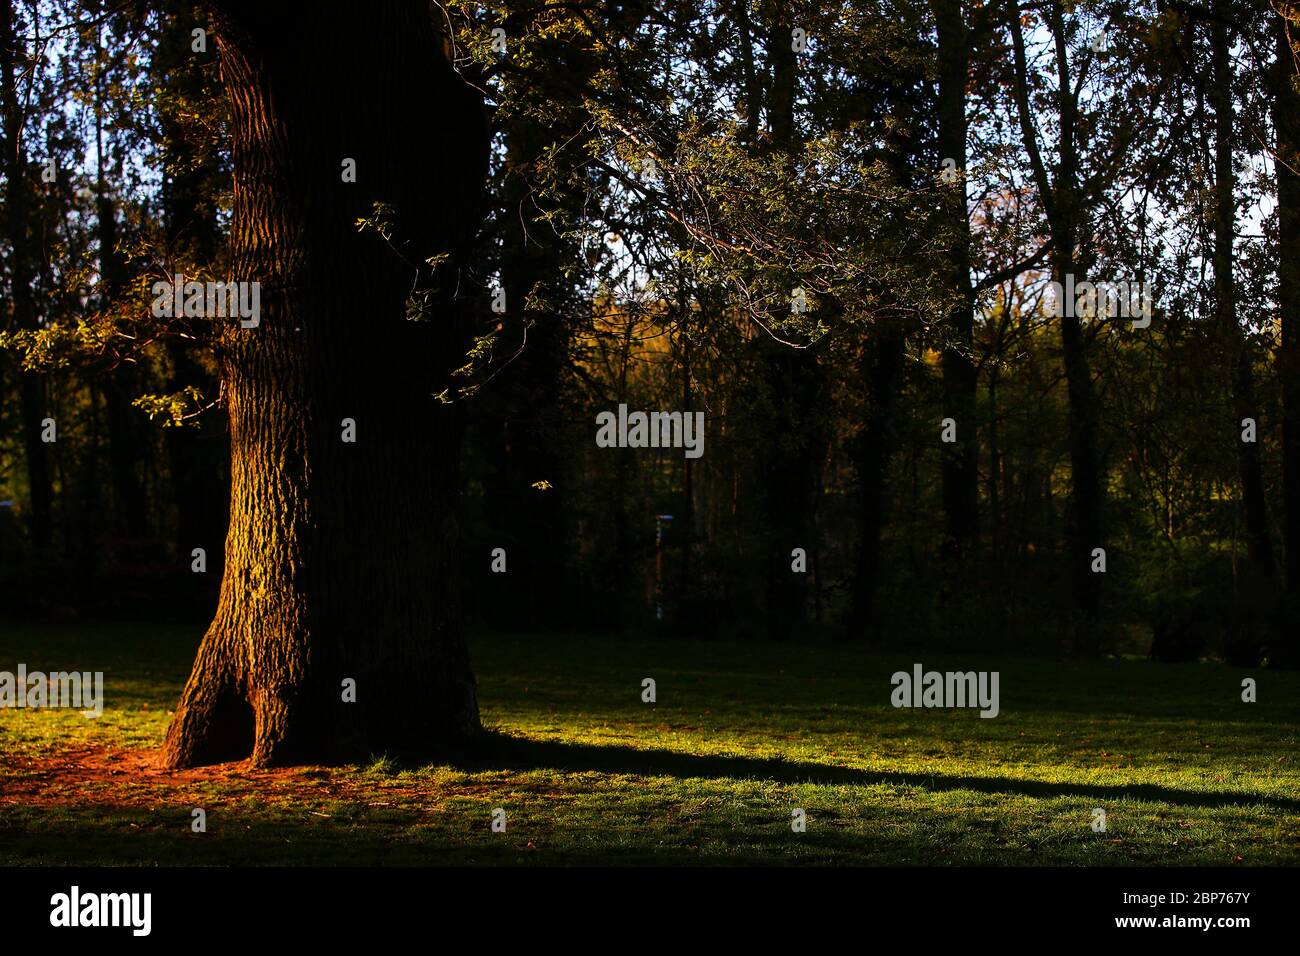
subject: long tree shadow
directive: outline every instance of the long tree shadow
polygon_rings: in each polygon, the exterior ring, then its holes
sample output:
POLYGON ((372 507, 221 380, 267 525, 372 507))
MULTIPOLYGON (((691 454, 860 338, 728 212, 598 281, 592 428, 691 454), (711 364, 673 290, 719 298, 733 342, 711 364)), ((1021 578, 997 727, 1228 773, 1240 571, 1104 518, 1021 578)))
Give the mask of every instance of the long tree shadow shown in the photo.
POLYGON ((872 771, 771 758, 724 755, 706 755, 620 746, 598 746, 534 740, 493 731, 487 732, 474 752, 453 761, 453 765, 464 771, 507 770, 512 771, 551 770, 687 778, 750 779, 782 783, 862 786, 887 785, 915 787, 937 792, 963 790, 985 793, 1010 793, 1039 798, 1077 797, 1101 800, 1133 799, 1196 807, 1266 806, 1278 810, 1300 812, 1300 800, 1246 793, 1215 793, 1178 789, 1149 784, 1107 785, 1057 783, 1001 777, 958 776, 949 774, 872 771))

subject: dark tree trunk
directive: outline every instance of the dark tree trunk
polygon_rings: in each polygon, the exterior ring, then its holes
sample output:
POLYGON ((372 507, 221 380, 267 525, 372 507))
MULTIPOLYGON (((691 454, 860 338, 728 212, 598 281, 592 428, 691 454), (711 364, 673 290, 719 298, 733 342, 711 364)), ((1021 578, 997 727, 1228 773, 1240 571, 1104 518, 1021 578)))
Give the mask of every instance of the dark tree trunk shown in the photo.
POLYGON ((821 476, 824 429, 820 423, 825 391, 825 373, 813 349, 796 349, 762 338, 756 342, 765 412, 761 424, 755 423, 754 434, 763 436, 758 462, 761 469, 755 478, 759 525, 757 538, 762 549, 762 584, 766 601, 766 627, 769 638, 786 641, 797 636, 797 629, 806 621, 809 601, 809 574, 792 571, 792 549, 801 548, 809 557, 816 552, 814 512, 821 476))
POLYGON ((762 107, 762 94, 760 78, 755 64, 754 33, 749 8, 749 0, 732 0, 734 19, 738 34, 738 55, 740 63, 745 94, 740 102, 744 112, 747 145, 753 146, 757 140, 762 107))
MULTIPOLYGON (((772 340, 764 334, 756 343, 759 388, 773 415, 762 427, 770 434, 789 437, 762 442, 755 479, 759 546, 768 637, 788 640, 807 617, 808 574, 791 571, 791 551, 798 546, 810 555, 815 553, 813 511, 820 478, 821 429, 817 424, 823 402, 825 374, 814 349, 798 349, 772 340)), ((758 6, 764 28, 769 74, 766 78, 768 137, 761 150, 787 154, 798 147, 795 123, 795 102, 798 83, 798 61, 792 45, 793 17, 788 2, 773 0, 758 6)), ((748 112, 754 113, 754 104, 749 101, 748 112)))
MULTIPOLYGON (((1283 470, 1284 515, 1283 534, 1287 570, 1286 581, 1291 602, 1300 604, 1300 98, 1295 89, 1295 62, 1285 18, 1276 19, 1277 51, 1273 117, 1277 135, 1278 214, 1279 218, 1279 295, 1281 342, 1277 360, 1282 392, 1283 470)), ((1288 653, 1292 663, 1300 663, 1300 643, 1293 636, 1288 653)))
POLYGON ((499 603, 510 610, 509 626, 559 625, 572 603, 565 598, 565 579, 571 553, 566 516, 572 488, 571 472, 562 439, 565 414, 561 398, 569 351, 570 329, 563 307, 566 293, 562 286, 566 263, 577 255, 560 233, 562 225, 546 219, 548 213, 564 216, 580 208, 583 196, 541 197, 538 192, 535 165, 552 144, 569 145, 568 155, 583 155, 581 117, 543 131, 526 115, 508 125, 502 272, 506 303, 505 323, 507 353, 522 345, 522 349, 491 385, 493 443, 493 474, 489 480, 495 523, 510 544, 509 599, 499 603), (538 490, 533 485, 544 480, 550 489, 538 490))
MULTIPOLYGON (((1103 517, 1105 503, 1104 478, 1099 446, 1099 412, 1081 320, 1071 303, 1062 303, 1061 333, 1062 357, 1067 383, 1069 440, 1071 467, 1071 492, 1068 554, 1076 618, 1073 652, 1082 656, 1096 656, 1101 652, 1100 630, 1103 573, 1092 571, 1094 549, 1105 547, 1103 517)), ((1022 136, 1050 229, 1052 278, 1064 290, 1069 275, 1077 285, 1086 279, 1077 250, 1083 218, 1080 172, 1078 96, 1066 53, 1067 35, 1062 6, 1053 2, 1047 10, 1047 25, 1054 39, 1059 127, 1059 161, 1053 181, 1040 151, 1029 96, 1025 47, 1019 5, 1010 8, 1015 74, 1015 95, 1022 136)))
POLYGON ((963 20, 962 0, 933 0, 938 42, 939 78, 937 109, 939 156, 953 159, 964 176, 952 195, 952 226, 957 237, 951 252, 950 288, 959 301, 948 317, 947 343, 943 353, 943 414, 957 423, 957 442, 943 445, 942 492, 946 520, 943 550, 950 575, 960 574, 975 545, 978 532, 978 449, 976 419, 977 370, 974 360, 974 313, 970 281, 969 223, 965 198, 965 179, 967 124, 965 112, 970 35, 963 20))
MULTIPOLYGON (((679 571, 679 580, 683 593, 693 585, 693 551, 695 539, 694 460, 682 456, 682 498, 677 532, 681 546, 681 563, 679 571)), ((684 414, 691 414, 694 410, 694 401, 692 371, 691 322, 692 310, 684 282, 679 282, 678 299, 680 310, 680 344, 683 382, 682 407, 684 414)))
MULTIPOLYGON (((1080 318, 1066 315, 1062 317, 1061 335, 1063 358, 1067 381, 1070 458, 1071 462, 1070 543, 1071 574, 1076 607, 1079 617, 1074 651, 1083 656, 1097 656, 1100 652, 1100 623, 1103 574, 1093 570, 1093 549, 1105 547, 1102 516, 1104 503, 1101 460, 1098 451, 1098 408, 1080 318)), ((1068 250, 1073 247, 1072 239, 1061 240, 1073 234, 1073 229, 1053 227, 1053 246, 1060 244, 1061 252, 1054 257, 1053 279, 1064 287, 1066 274, 1074 274, 1076 283, 1084 280, 1075 270, 1073 257, 1068 250)))
POLYGON ((792 149, 795 140, 794 105, 796 95, 798 63, 792 40, 794 23, 788 0, 770 0, 762 6, 767 27, 766 44, 770 72, 767 102, 767 110, 772 144, 779 150, 792 149))
MULTIPOLYGON (((12 300, 12 321, 17 329, 34 329, 39 326, 32 286, 37 258, 31 220, 33 208, 27 154, 23 141, 23 105, 17 85, 22 66, 16 62, 22 52, 15 27, 14 4, 8 0, 0 3, 0 81, 3 97, 6 182, 4 221, 10 246, 10 281, 12 300)), ((51 482, 50 446, 42 441, 42 420, 49 415, 44 374, 20 372, 19 399, 25 461, 29 488, 28 524, 32 543, 37 550, 47 550, 52 542, 53 526, 53 494, 51 482)))
MULTIPOLYGON (((1231 44, 1225 20, 1214 18, 1210 24, 1212 71, 1210 100, 1214 115, 1215 142, 1214 165, 1213 261, 1216 322, 1228 363, 1234 415, 1227 432, 1236 444, 1246 528, 1247 558, 1254 584, 1263 585, 1275 574, 1271 538, 1268 526, 1264 484, 1258 443, 1240 441, 1242 419, 1260 420, 1254 393, 1254 375, 1250 347, 1238 320, 1234 274, 1235 188, 1231 44)), ((1215 3, 1221 16, 1229 15, 1223 4, 1215 3)))
MULTIPOLYGON (((1279 295, 1281 339, 1277 360, 1281 388, 1283 447, 1283 488, 1284 504, 1283 541, 1286 564, 1286 613, 1293 615, 1300 609, 1300 97, 1294 87, 1296 71, 1287 18, 1276 18, 1277 46, 1274 82, 1273 118, 1277 135, 1277 155, 1279 238, 1279 295)), ((1286 639, 1271 658, 1277 665, 1300 668, 1300 639, 1282 623, 1286 639)))
MULTIPOLYGON (((854 440, 853 454, 857 479, 855 565, 849 611, 850 637, 877 640, 880 636, 878 597, 884 554, 882 535, 889 522, 888 473, 897 442, 897 415, 905 379, 908 337, 916 328, 906 309, 883 308, 874 320, 860 360, 865 418, 854 440)), ((918 114, 914 91, 923 87, 923 76, 905 74, 889 83, 886 108, 895 121, 886 126, 885 155, 895 181, 901 186, 917 186, 925 152, 920 131, 926 126, 918 114)), ((886 301, 894 296, 888 288, 876 290, 886 301)), ((974 422, 969 421, 967 431, 973 430, 974 422)))
POLYGON ((388 0, 360 7, 301 10, 258 2, 219 3, 212 12, 232 114, 235 189, 232 281, 261 281, 260 327, 225 324, 220 349, 229 407, 232 451, 231 519, 220 602, 167 735, 163 759, 175 767, 249 755, 259 765, 356 759, 375 752, 428 753, 475 736, 479 728, 475 691, 460 622, 457 520, 459 421, 432 400, 462 356, 463 335, 448 293, 424 324, 405 321, 405 303, 419 263, 448 252, 436 289, 449 290, 480 218, 488 145, 482 108, 443 59, 427 5, 418 0, 388 0), (377 201, 393 209, 392 244, 356 228, 377 201), (356 159, 357 183, 341 182, 343 159, 356 159), (345 417, 356 423, 356 442, 340 440, 345 417), (355 679, 357 702, 343 702, 341 686, 355 679))
MULTIPOLYGON (((145 466, 148 456, 148 443, 144 432, 141 412, 134 408, 132 402, 142 391, 139 371, 135 365, 125 363, 109 371, 104 382, 109 443, 109 466, 117 528, 131 538, 143 538, 149 533, 148 500, 144 483, 145 466)), ((98 185, 99 196, 97 204, 100 271, 102 291, 101 308, 109 308, 125 289, 127 282, 127 268, 118 248, 117 212, 101 167, 98 185)), ((98 153, 102 165, 103 149, 98 153)))
POLYGON ((862 379, 866 386, 867 414, 863 427, 855 439, 856 503, 857 526, 855 570, 849 619, 854 638, 875 637, 878 614, 876 598, 882 569, 882 535, 887 523, 887 480, 889 464, 896 442, 896 414, 905 366, 906 333, 899 320, 884 318, 877 334, 865 348, 862 363, 862 379))
MULTIPOLYGON (((223 546, 229 522, 229 443, 224 416, 210 412, 183 426, 163 430, 170 476, 171 496, 176 516, 173 545, 178 558, 188 564, 193 548, 203 548, 207 557, 207 573, 220 582, 223 571, 223 546)), ((224 184, 216 155, 196 150, 187 140, 183 125, 173 109, 162 110, 160 118, 167 173, 161 189, 168 246, 172 253, 201 266, 213 265, 221 245, 215 198, 224 184)), ((194 4, 188 0, 177 0, 169 4, 168 19, 153 63, 169 89, 185 103, 211 103, 204 76, 208 57, 215 57, 215 49, 201 57, 191 50, 191 30, 195 21, 194 4)), ((212 374, 192 352, 192 346, 176 336, 166 340, 171 369, 165 386, 171 394, 196 386, 208 402, 214 399, 220 386, 212 374)))
MULTIPOLYGON (((32 545, 39 551, 47 550, 53 543, 53 494, 49 446, 42 441, 43 423, 49 412, 45 375, 37 372, 22 372, 20 376, 19 395, 24 451, 30 498, 29 527, 32 545)), ((19 296, 15 295, 14 310, 17 315, 28 311, 19 301, 19 296)), ((16 266, 13 274, 19 274, 16 266)))
POLYGON ((130 365, 124 365, 111 371, 104 384, 109 444, 109 462, 117 530, 130 538, 141 539, 150 535, 148 497, 144 482, 144 470, 149 448, 138 417, 143 413, 133 407, 133 401, 143 390, 137 369, 130 365))

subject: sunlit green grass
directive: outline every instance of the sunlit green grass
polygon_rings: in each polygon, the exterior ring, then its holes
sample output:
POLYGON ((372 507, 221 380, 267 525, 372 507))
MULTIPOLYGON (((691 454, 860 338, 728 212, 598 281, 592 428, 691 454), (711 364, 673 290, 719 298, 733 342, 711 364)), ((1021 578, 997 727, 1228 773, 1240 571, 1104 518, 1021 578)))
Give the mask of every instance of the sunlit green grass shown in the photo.
POLYGON ((237 766, 176 775, 135 773, 132 752, 159 746, 199 635, 195 628, 92 626, 41 629, 0 624, 0 668, 105 670, 107 703, 103 718, 90 721, 74 711, 0 710, 0 863, 589 863, 1144 864, 1288 864, 1300 862, 1300 674, 1114 660, 1094 663, 870 655, 846 648, 652 642, 546 636, 479 638, 472 643, 484 723, 495 732, 480 752, 452 764, 407 768, 378 756, 370 766, 268 773, 237 766), (975 711, 893 709, 889 676, 919 660, 929 669, 1000 670, 1001 715, 981 720, 975 711), (1241 702, 1241 680, 1258 680, 1258 703, 1241 702), (207 833, 191 833, 191 810, 207 811, 207 833), (793 808, 807 811, 807 832, 791 832, 793 808), (645 677, 657 681, 657 703, 640 700, 645 677), (507 811, 504 834, 489 827, 496 807, 507 811), (1091 829, 1095 807, 1106 810, 1106 832, 1091 829))

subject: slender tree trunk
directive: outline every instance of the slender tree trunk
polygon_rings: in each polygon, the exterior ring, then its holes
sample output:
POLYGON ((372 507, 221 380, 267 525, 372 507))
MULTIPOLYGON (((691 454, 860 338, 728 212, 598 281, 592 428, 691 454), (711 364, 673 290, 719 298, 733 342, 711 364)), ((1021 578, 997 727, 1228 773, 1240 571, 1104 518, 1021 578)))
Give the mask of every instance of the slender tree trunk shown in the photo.
POLYGON ((857 528, 854 577, 849 618, 852 635, 856 638, 872 637, 877 621, 876 599, 882 567, 882 535, 887 523, 887 474, 896 439, 896 414, 905 365, 906 334, 898 319, 881 319, 882 328, 864 348, 862 378, 867 388, 867 418, 855 439, 856 503, 857 528))
MULTIPOLYGON (((1068 422, 1071 474, 1069 549, 1072 586, 1077 614, 1074 652, 1082 656, 1097 656, 1100 652, 1100 626, 1103 572, 1093 570, 1094 550, 1105 546, 1102 518, 1104 497, 1102 467, 1098 450, 1098 405, 1085 345, 1081 318, 1068 307, 1061 319, 1062 358, 1067 380, 1068 422)), ((1076 233, 1073 216, 1073 197, 1067 200, 1058 193, 1057 200, 1066 206, 1052 224, 1053 259, 1053 280, 1065 289, 1068 276, 1073 275, 1076 284, 1085 280, 1073 254, 1076 233)))
MULTIPOLYGON (((148 500, 144 483, 144 467, 148 454, 148 444, 142 428, 141 414, 131 403, 141 391, 140 374, 136 366, 125 363, 107 373, 104 385, 109 441, 109 462, 115 513, 118 528, 132 538, 143 538, 149 533, 148 500)), ((126 266, 118 250, 117 213, 102 172, 98 182, 98 231, 102 292, 101 307, 108 308, 124 290, 127 281, 126 266)))
MULTIPOLYGON (((1278 214, 1279 218, 1279 295, 1281 342, 1277 360, 1282 392, 1283 429, 1283 478, 1284 512, 1283 534, 1287 569, 1287 588, 1292 602, 1300 602, 1300 96, 1293 85, 1296 78, 1295 59, 1285 17, 1276 19, 1276 68, 1273 116, 1277 137, 1278 214)), ((1300 659, 1300 644, 1293 637, 1291 653, 1292 659, 1300 659)), ((1300 8, 1290 7, 1293 15, 1300 19, 1300 8)))
MULTIPOLYGON (((1099 413, 1082 323, 1073 302, 1064 302, 1061 321, 1062 357, 1067 383, 1071 483, 1069 561, 1076 619, 1073 652, 1085 657, 1101 653, 1100 630, 1103 573, 1093 571, 1093 550, 1105 547, 1103 517, 1105 503, 1104 476, 1099 447, 1099 413)), ((1068 58, 1063 6, 1054 0, 1046 10, 1046 22, 1054 39, 1057 89, 1059 161, 1053 181, 1039 148, 1033 110, 1029 100, 1025 46, 1019 5, 1012 7, 1009 27, 1013 43, 1017 113, 1023 140, 1050 230, 1052 279, 1063 290, 1070 276, 1076 285, 1086 280, 1077 250, 1084 218, 1079 173, 1080 139, 1077 93, 1068 58)))
MULTIPOLYGON (((17 85, 21 67, 16 61, 23 54, 15 26, 15 2, 4 0, 0 5, 0 81, 2 85, 6 181, 4 220, 10 247, 10 278, 13 323, 18 330, 38 328, 37 310, 32 288, 37 258, 31 225, 33 210, 27 153, 23 139, 23 102, 17 85)), ((53 494, 51 482, 50 447, 42 440, 43 420, 48 414, 45 375, 38 373, 20 373, 19 400, 24 452, 30 499, 28 520, 32 543, 37 550, 47 550, 52 543, 53 525, 53 494)))
MULTIPOLYGON (((105 385, 109 442, 109 460, 115 515, 119 529, 132 538, 143 538, 149 533, 148 502, 144 481, 149 452, 147 437, 144 433, 142 414, 132 406, 133 401, 142 390, 140 369, 135 365, 125 362, 109 371, 105 385)), ((129 279, 127 264, 119 249, 119 230, 116 204, 105 166, 108 159, 104 138, 105 82, 111 71, 110 59, 103 46, 101 29, 98 38, 94 99, 97 188, 97 235, 99 247, 100 308, 109 310, 125 290, 129 279)))
POLYGON ((749 9, 749 0, 732 0, 735 24, 739 35, 738 53, 744 88, 744 95, 741 103, 744 113, 747 145, 753 146, 757 140, 762 106, 762 92, 760 79, 755 64, 753 27, 749 9))
MULTIPOLYGON (((855 571, 849 609, 850 636, 872 640, 879 636, 877 599, 882 568, 883 546, 882 535, 889 522, 888 472, 897 442, 897 415, 905 380, 907 340, 914 327, 906 309, 883 310, 873 323, 868 339, 864 344, 860 367, 866 413, 862 426, 855 438, 856 510, 855 571)), ((923 161, 920 137, 921 120, 909 106, 915 100, 909 93, 925 81, 921 75, 905 75, 890 82, 890 100, 900 105, 891 112, 895 120, 885 133, 887 159, 895 181, 901 185, 915 182, 916 172, 923 161)), ((883 296, 893 297, 890 289, 883 289, 883 296)), ((973 432, 974 422, 969 420, 966 429, 973 432)))
POLYGON ((518 116, 506 128, 505 216, 503 224, 502 277, 506 300, 505 324, 508 349, 524 348, 492 383, 491 408, 484 423, 493 430, 492 475, 488 478, 496 525, 511 544, 510 599, 500 604, 510 615, 509 626, 561 625, 572 606, 563 596, 572 552, 567 518, 573 477, 562 440, 566 417, 562 396, 571 336, 563 279, 566 264, 578 255, 561 233, 563 226, 546 218, 547 214, 576 215, 585 197, 575 192, 558 197, 540 194, 536 166, 550 147, 559 144, 567 157, 584 155, 586 112, 575 110, 556 118, 555 124, 543 129, 532 116, 518 116), (536 490, 535 483, 548 481, 548 490, 536 490))
POLYGON ((975 544, 978 532, 978 449, 976 415, 977 372, 974 360, 974 314, 970 280, 970 239, 965 188, 967 122, 965 113, 970 34, 963 21, 962 0, 932 0, 937 29, 939 66, 939 91, 937 107, 938 147, 941 159, 952 159, 963 175, 953 193, 952 226, 957 237, 951 253, 950 287, 960 302, 948 316, 948 341, 943 353, 943 414, 957 422, 957 442, 943 447, 942 482, 945 522, 944 556, 949 565, 949 573, 960 573, 975 544))
MULTIPOLYGON (((785 439, 764 443, 756 485, 763 588, 766 598, 766 630, 773 639, 788 639, 807 617, 808 575, 791 571, 791 551, 797 547, 812 554, 815 528, 812 516, 821 463, 816 451, 820 444, 819 410, 823 403, 825 373, 813 348, 799 350, 772 340, 764 335, 755 342, 763 397, 769 402, 775 418, 764 426, 785 439)), ((795 124, 795 102, 798 84, 798 61, 792 45, 793 16, 787 0, 766 0, 758 5, 765 32, 768 66, 766 112, 770 129, 763 149, 775 153, 789 153, 798 148, 795 124)))
POLYGON ((788 641, 808 617, 809 574, 791 571, 792 549, 801 547, 807 555, 816 551, 814 513, 821 472, 824 429, 820 421, 826 379, 817 353, 810 349, 799 350, 764 339, 757 340, 763 393, 772 413, 756 431, 780 437, 766 441, 759 457, 762 471, 756 477, 756 497, 761 506, 757 517, 761 523, 758 536, 762 548, 763 586, 766 596, 766 627, 770 638, 788 641))
MULTIPOLYGON (((202 55, 193 52, 191 30, 195 21, 195 4, 189 0, 170 0, 164 31, 154 58, 154 68, 176 100, 168 100, 159 117, 167 170, 161 189, 168 249, 188 262, 210 268, 220 252, 221 238, 215 199, 224 184, 215 154, 193 148, 177 113, 191 103, 204 103, 215 109, 204 79, 209 57, 215 58, 215 48, 202 55)), ((165 449, 169 467, 171 497, 176 516, 173 544, 178 559, 187 563, 194 548, 205 549, 208 573, 220 582, 224 566, 223 544, 229 524, 229 443, 224 415, 211 410, 186 426, 164 428, 165 449)), ((166 341, 171 366, 165 388, 173 394, 195 386, 209 403, 215 399, 220 384, 192 351, 192 346, 177 336, 166 341)))
POLYGON ((1245 514, 1246 564, 1237 578, 1238 619, 1225 644, 1225 656, 1230 663, 1247 666, 1257 665, 1271 643, 1272 613, 1278 593, 1259 443, 1242 441, 1240 431, 1246 418, 1254 421, 1261 432, 1258 407, 1254 393, 1255 380, 1251 345, 1237 315, 1237 291, 1234 277, 1236 210, 1236 191, 1232 41, 1227 24, 1232 12, 1223 2, 1215 2, 1215 16, 1209 22, 1211 66, 1210 104, 1214 114, 1214 158, 1213 253, 1215 316, 1223 353, 1228 363, 1229 388, 1235 412, 1226 432, 1236 446, 1242 499, 1245 514))
POLYGON ((457 521, 459 420, 431 399, 461 357, 464 338, 449 291, 480 219, 488 147, 482 108, 443 59, 427 5, 417 0, 386 0, 361 7, 312 10, 233 0, 212 9, 231 107, 235 180, 232 281, 261 281, 260 326, 251 330, 226 322, 220 348, 229 406, 232 453, 231 519, 220 602, 167 735, 163 757, 173 767, 250 755, 257 764, 356 759, 375 752, 425 753, 468 739, 479 730, 473 678, 460 625, 457 521), (405 321, 405 304, 419 263, 448 252, 452 257, 430 281, 439 303, 427 323, 405 321), (391 243, 355 226, 378 201, 392 208, 391 243), (356 160, 356 183, 341 182, 343 160, 356 160), (342 420, 355 423, 355 444, 342 441, 342 420), (356 702, 344 701, 343 687, 355 680, 356 702))
MULTIPOLYGON (((682 456, 682 501, 677 531, 682 551, 680 571, 680 580, 683 590, 688 590, 693 586, 692 567, 695 516, 694 487, 694 463, 692 459, 682 456)), ((691 306, 684 279, 679 279, 678 300, 680 311, 680 340, 683 382, 682 399, 682 410, 684 415, 693 414, 694 402, 692 373, 691 320, 691 306)))
MULTIPOLYGON (((1238 321, 1233 267, 1236 211, 1235 188, 1231 43, 1225 21, 1217 18, 1210 22, 1212 72, 1210 99, 1215 121, 1215 179, 1213 225, 1213 261, 1216 320, 1230 368, 1230 386, 1235 412, 1229 433, 1236 445, 1245 517, 1247 556, 1255 582, 1261 585, 1274 575, 1274 563, 1267 514, 1259 444, 1239 440, 1243 418, 1258 421, 1259 415, 1254 397, 1254 375, 1249 344, 1238 321)), ((1229 13, 1220 2, 1215 4, 1223 17, 1229 13)))
POLYGON ((989 465, 987 479, 985 483, 989 502, 988 507, 991 567, 997 568, 1002 555, 1002 528, 1003 524, 1002 505, 999 489, 999 481, 1002 459, 998 420, 999 416, 998 393, 999 373, 995 361, 990 371, 987 389, 987 404, 988 412, 987 425, 988 455, 989 465))
POLYGON ((796 96, 798 63, 792 41, 794 22, 789 0, 762 0, 760 7, 766 27, 766 45, 770 74, 768 78, 767 109, 772 145, 779 150, 791 150, 795 144, 794 106, 796 96))

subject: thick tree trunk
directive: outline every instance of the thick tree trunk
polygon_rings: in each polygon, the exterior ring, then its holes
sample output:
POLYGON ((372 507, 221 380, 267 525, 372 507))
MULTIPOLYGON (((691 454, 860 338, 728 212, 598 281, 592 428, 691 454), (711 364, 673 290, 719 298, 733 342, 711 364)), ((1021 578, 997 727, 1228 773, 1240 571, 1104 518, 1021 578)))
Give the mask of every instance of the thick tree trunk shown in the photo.
POLYGON ((235 190, 232 281, 261 281, 261 323, 253 330, 226 323, 221 344, 232 444, 231 521, 219 604, 163 747, 166 764, 179 767, 250 754, 256 764, 355 759, 374 752, 427 753, 472 737, 479 728, 473 678, 460 625, 456 516, 460 422, 432 399, 458 361, 463 339, 448 293, 427 323, 406 322, 404 305, 419 263, 448 252, 437 289, 454 287, 454 274, 481 216, 487 142, 481 107, 442 58, 427 5, 417 0, 388 0, 359 7, 302 11, 260 2, 223 2, 212 11, 232 113, 235 190), (356 228, 377 201, 393 209, 391 243, 356 228), (342 182, 343 160, 356 160, 356 183, 342 182), (341 440, 344 418, 355 421, 356 443, 341 440), (356 703, 343 701, 343 683, 356 681, 356 703))

